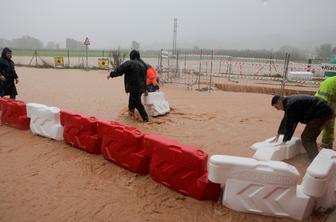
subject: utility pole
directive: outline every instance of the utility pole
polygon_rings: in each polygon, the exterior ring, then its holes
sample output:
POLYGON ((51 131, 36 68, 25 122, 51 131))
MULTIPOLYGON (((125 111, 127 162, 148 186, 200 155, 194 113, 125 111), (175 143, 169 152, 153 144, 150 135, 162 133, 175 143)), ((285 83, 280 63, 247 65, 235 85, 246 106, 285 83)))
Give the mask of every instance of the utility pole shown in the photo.
POLYGON ((177 45, 176 47, 177 37, 177 18, 174 18, 174 22, 173 37, 173 54, 176 55, 176 49, 177 45))

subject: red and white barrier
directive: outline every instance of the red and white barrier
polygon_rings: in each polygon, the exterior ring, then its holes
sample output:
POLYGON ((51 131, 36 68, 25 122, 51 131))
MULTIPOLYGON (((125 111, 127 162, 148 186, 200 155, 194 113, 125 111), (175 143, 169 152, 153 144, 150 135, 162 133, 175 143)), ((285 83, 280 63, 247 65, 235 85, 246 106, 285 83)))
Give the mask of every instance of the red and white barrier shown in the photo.
POLYGON ((311 81, 313 78, 313 74, 312 72, 296 71, 290 71, 289 73, 288 71, 287 79, 293 81, 311 81))
POLYGON ((102 140, 101 150, 104 158, 117 164, 133 172, 144 174, 148 174, 149 169, 150 157, 146 156, 145 151, 143 147, 143 143, 144 133, 133 127, 125 126, 117 122, 109 121, 98 121, 98 128, 99 136, 102 140))
POLYGON ((275 138, 270 138, 264 141, 256 143, 251 146, 251 150, 252 149, 256 151, 253 157, 254 158, 258 160, 265 160, 263 161, 271 160, 275 160, 279 161, 292 158, 299 154, 305 153, 306 152, 304 148, 300 139, 295 137, 292 137, 292 139, 284 144, 282 144, 283 139, 283 135, 281 135, 276 143, 272 142, 271 141, 275 138))
POLYGON ((63 134, 65 142, 88 152, 97 154, 101 153, 101 148, 100 150, 101 142, 101 138, 98 137, 97 126, 97 118, 93 117, 86 116, 79 113, 77 113, 61 110, 60 117, 61 123, 64 128, 64 134, 63 134))
POLYGON ((0 98, 1 121, 1 123, 18 129, 25 129, 23 130, 29 129, 30 119, 27 115, 26 106, 25 102, 8 98, 0 98))
POLYGON ((309 166, 303 179, 303 183, 302 184, 303 188, 303 192, 307 195, 317 198, 317 203, 316 208, 321 211, 325 211, 332 208, 336 206, 336 151, 329 149, 322 149, 309 166))
POLYGON ((56 107, 48 107, 48 106, 36 103, 28 103, 27 106, 27 114, 30 119, 30 128, 33 133, 36 134, 57 140, 63 140, 63 132, 64 128, 63 127, 60 123, 60 109, 56 107))
POLYGON ((250 158, 238 157, 222 155, 213 155, 209 161, 209 180, 216 183, 220 183, 225 186, 222 203, 226 206, 237 211, 284 217, 288 217, 300 220, 308 217, 312 212, 314 205, 314 199, 303 192, 302 187, 297 187, 299 177, 299 173, 296 168, 286 163, 278 161, 260 161, 250 158))
MULTIPOLYGON (((324 211, 336 206, 336 151, 323 148, 308 168, 301 185, 298 186, 299 174, 295 167, 281 161, 261 161, 251 158, 217 155, 212 156, 208 163, 208 155, 197 147, 180 144, 172 140, 156 135, 146 135, 135 128, 126 126, 114 121, 100 121, 93 117, 88 117, 81 114, 60 110, 56 108, 34 103, 25 104, 21 101, 4 98, 0 98, 0 108, 3 123, 21 129, 28 127, 30 118, 31 130, 35 133, 55 139, 61 139, 61 125, 65 127, 63 134, 65 142, 91 153, 102 153, 105 158, 134 172, 145 174, 149 172, 154 180, 182 193, 200 200, 218 200, 221 186, 225 187, 222 203, 230 208, 238 211, 284 217, 288 217, 301 220, 308 217, 315 208, 324 211)), ((280 144, 269 144, 271 139, 255 144, 251 147, 256 150, 255 157, 261 159, 288 159, 303 151, 299 138, 294 138, 284 146, 276 146, 280 144), (262 157, 258 156, 259 151, 262 157)))
POLYGON ((156 135, 145 135, 144 145, 147 155, 151 157, 150 168, 150 174, 154 180, 182 193, 200 200, 217 200, 220 192, 220 186, 208 180, 207 167, 207 163, 208 155, 196 147, 188 145, 182 145, 172 140, 156 135))

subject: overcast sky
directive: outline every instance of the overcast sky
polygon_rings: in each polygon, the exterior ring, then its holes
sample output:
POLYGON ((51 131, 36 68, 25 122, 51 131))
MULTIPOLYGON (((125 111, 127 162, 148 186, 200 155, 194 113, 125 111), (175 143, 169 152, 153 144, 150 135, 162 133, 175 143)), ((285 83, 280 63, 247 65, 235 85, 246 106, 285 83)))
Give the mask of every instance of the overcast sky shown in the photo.
POLYGON ((105 48, 130 47, 132 39, 141 43, 141 49, 152 48, 172 47, 174 17, 178 18, 177 47, 191 47, 195 46, 209 48, 241 49, 245 48, 256 49, 261 48, 276 49, 283 45, 293 45, 299 47, 315 47, 323 43, 330 43, 336 46, 336 0, 182 0, 46 0, 0 0, 1 9, 0 14, 1 21, 0 38, 10 39, 17 38, 27 35, 40 39, 44 42, 53 41, 64 47, 66 38, 71 38, 82 41, 88 36, 91 42, 91 48, 105 48))

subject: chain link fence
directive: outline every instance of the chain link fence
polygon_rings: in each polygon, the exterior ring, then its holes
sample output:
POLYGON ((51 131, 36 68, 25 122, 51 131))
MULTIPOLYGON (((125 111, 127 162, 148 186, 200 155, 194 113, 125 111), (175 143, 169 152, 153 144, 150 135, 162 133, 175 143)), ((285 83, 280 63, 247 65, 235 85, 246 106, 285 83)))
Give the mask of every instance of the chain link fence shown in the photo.
MULTIPOLYGON (((169 83, 184 86, 190 89, 194 88, 200 89, 205 87, 211 89, 214 84, 220 84, 228 81, 238 83, 242 81, 282 81, 284 73, 284 59, 266 58, 253 58, 235 57, 215 54, 213 50, 199 50, 195 53, 185 52, 179 50, 174 53, 170 50, 162 49, 160 52, 142 53, 143 60, 156 68, 160 76, 160 80, 161 84, 169 83)), ((88 56, 88 63, 86 68, 86 51, 56 50, 13 50, 13 59, 17 65, 41 67, 52 68, 50 67, 65 68, 98 69, 110 69, 117 66, 128 58, 128 52, 119 50, 90 50, 88 56), (106 59, 108 64, 101 65, 101 59, 106 59), (56 63, 62 57, 62 64, 56 63)), ((317 63, 312 64, 295 62, 289 62, 288 71, 313 71, 313 80, 305 80, 287 81, 288 83, 303 86, 314 86, 319 85, 319 82, 324 79, 324 72, 321 68, 321 64, 317 63)))
MULTIPOLYGON (((228 81, 237 83, 242 80, 267 81, 283 81, 284 69, 285 67, 284 60, 271 58, 269 59, 249 58, 237 57, 218 55, 214 55, 214 51, 206 51, 200 50, 198 54, 182 53, 184 52, 179 51, 175 54, 169 50, 161 50, 159 57, 157 68, 160 74, 160 81, 166 83, 182 84, 189 88, 195 87, 200 90, 205 85, 209 90, 215 84, 220 84, 228 81)), ((288 71, 305 72, 313 72, 313 78, 310 80, 298 80, 292 81, 286 80, 290 84, 294 84, 298 86, 314 86, 319 85, 320 81, 324 79, 324 72, 321 67, 321 64, 313 64, 293 62, 289 62, 288 71)))

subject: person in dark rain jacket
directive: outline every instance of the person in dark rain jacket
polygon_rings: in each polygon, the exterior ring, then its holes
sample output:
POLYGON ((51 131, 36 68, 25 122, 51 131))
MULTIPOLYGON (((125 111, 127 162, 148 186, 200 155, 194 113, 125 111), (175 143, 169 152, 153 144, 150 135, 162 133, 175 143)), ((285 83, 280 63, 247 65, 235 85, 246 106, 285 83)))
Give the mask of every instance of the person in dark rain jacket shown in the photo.
POLYGON ((125 89, 126 93, 130 93, 129 98, 129 102, 128 107, 130 115, 134 117, 134 110, 137 109, 142 118, 144 122, 148 122, 148 116, 142 103, 141 102, 141 96, 143 93, 147 94, 146 87, 146 68, 140 60, 139 62, 140 54, 137 50, 132 50, 130 53, 130 60, 123 63, 118 67, 111 72, 107 77, 107 79, 116 77, 120 76, 124 74, 124 81, 125 89))
POLYGON ((3 97, 7 95, 11 98, 15 99, 17 94, 17 90, 15 84, 16 83, 17 85, 19 81, 15 69, 15 65, 13 61, 11 60, 12 56, 12 51, 8 48, 4 48, 1 55, 0 62, 0 97, 3 97))
POLYGON ((278 134, 273 141, 274 142, 278 141, 279 135, 284 135, 282 145, 291 139, 298 123, 306 124, 301 136, 302 143, 307 152, 308 156, 312 161, 318 153, 318 148, 316 142, 316 140, 323 128, 327 121, 333 118, 334 114, 333 109, 328 103, 319 98, 314 96, 304 95, 294 95, 285 97, 276 95, 272 99, 272 105, 278 110, 283 110, 285 113, 278 130, 278 134))

